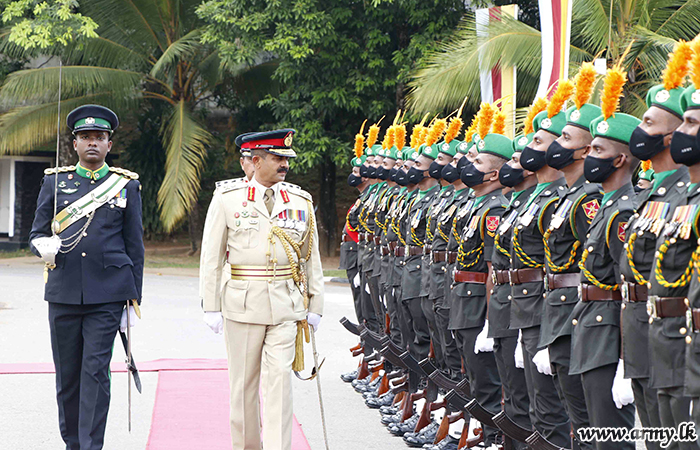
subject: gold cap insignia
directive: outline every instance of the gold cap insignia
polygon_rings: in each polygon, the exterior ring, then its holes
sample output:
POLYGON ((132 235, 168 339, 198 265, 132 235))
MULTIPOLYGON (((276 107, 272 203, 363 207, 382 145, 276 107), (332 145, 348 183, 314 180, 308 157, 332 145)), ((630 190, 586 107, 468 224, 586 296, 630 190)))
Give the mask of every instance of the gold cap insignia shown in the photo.
POLYGON ((287 135, 284 140, 284 145, 287 147, 292 147, 293 137, 292 133, 291 133, 287 135))
POLYGON ((609 129, 609 124, 606 122, 608 121, 603 121, 599 123, 596 128, 597 132, 602 134, 606 134, 609 129))

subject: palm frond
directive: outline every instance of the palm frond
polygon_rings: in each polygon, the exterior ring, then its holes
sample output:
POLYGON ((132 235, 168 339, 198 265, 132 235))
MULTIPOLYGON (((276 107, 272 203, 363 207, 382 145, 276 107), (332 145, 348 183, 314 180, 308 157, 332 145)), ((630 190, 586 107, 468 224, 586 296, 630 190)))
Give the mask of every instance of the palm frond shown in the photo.
POLYGON ((66 64, 71 65, 85 65, 137 70, 142 70, 153 65, 149 58, 149 52, 144 52, 141 47, 132 48, 130 41, 122 42, 101 36, 97 38, 87 40, 81 45, 73 45, 69 47, 63 56, 66 64))
POLYGON ((184 36, 169 45, 152 68, 150 74, 154 78, 164 79, 168 77, 164 72, 173 67, 179 62, 187 58, 191 58, 202 46, 200 39, 202 33, 201 29, 196 29, 191 31, 184 36))
POLYGON ((675 40, 683 39, 688 41, 693 39, 700 31, 700 22, 697 17, 700 17, 700 0, 688 0, 684 1, 677 0, 673 1, 668 1, 664 8, 657 8, 651 13, 654 15, 667 15, 664 21, 656 29, 652 28, 657 34, 663 35, 671 38, 675 40))
POLYGON ((166 231, 170 231, 183 219, 196 201, 200 186, 200 177, 206 155, 206 148, 211 139, 210 133, 194 120, 187 108, 186 102, 181 100, 173 109, 169 117, 164 120, 161 132, 166 155, 165 175, 158 193, 161 220, 166 231))
POLYGON ((608 46, 609 12, 610 0, 575 0, 573 4, 571 30, 571 43, 580 47, 588 49, 591 53, 595 54, 604 49, 608 46))

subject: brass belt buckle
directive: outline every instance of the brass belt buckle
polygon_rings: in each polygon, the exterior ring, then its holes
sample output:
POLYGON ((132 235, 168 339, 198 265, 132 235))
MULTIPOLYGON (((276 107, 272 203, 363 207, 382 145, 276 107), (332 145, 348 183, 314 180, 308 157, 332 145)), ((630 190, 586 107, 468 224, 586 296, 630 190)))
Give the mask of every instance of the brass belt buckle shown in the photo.
POLYGON ((582 290, 582 284, 580 284, 577 286, 577 290, 578 298, 579 300, 583 300, 582 297, 583 288, 582 290))
POLYGON ((544 284, 544 288, 545 292, 548 292, 549 290, 549 277, 547 273, 545 273, 543 282, 544 284))
POLYGON ((694 332, 696 331, 694 326, 692 314, 692 310, 689 308, 687 309, 686 310, 686 327, 689 332, 694 332))
POLYGON ((627 283, 623 281, 620 288, 621 294, 624 302, 629 302, 629 287, 627 283))
POLYGON ((497 285, 497 279, 496 270, 494 269, 492 269, 492 274, 491 272, 492 277, 492 281, 493 285, 497 285))
POLYGON ((647 305, 647 312, 650 318, 654 319, 658 319, 656 303, 659 298, 658 296, 654 295, 650 295, 648 296, 647 305))
POLYGON ((508 271, 508 275, 509 283, 512 287, 513 285, 513 270, 515 269, 509 269, 508 271))

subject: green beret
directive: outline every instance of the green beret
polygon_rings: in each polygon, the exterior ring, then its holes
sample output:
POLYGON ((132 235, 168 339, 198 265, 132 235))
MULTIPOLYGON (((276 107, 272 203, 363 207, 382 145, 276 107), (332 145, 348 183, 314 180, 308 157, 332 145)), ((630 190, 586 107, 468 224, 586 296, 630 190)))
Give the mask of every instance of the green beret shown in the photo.
POLYGON ((365 155, 368 156, 374 156, 378 155, 380 150, 382 149, 381 145, 377 144, 376 144, 371 147, 372 148, 367 148, 365 152, 365 155))
POLYGON ((693 83, 690 86, 684 89, 681 95, 680 102, 681 107, 683 111, 691 109, 700 109, 700 90, 695 87, 693 83))
POLYGON ((488 133, 477 145, 478 153, 490 154, 509 160, 511 159, 513 152, 513 143, 510 139, 503 135, 494 133, 488 133))
POLYGON ((396 154, 399 152, 398 147, 394 146, 384 151, 384 157, 386 158, 395 159, 393 160, 399 159, 396 154))
POLYGON ((590 123, 602 114, 600 107, 592 104, 586 103, 578 110, 575 105, 566 110, 566 115, 567 125, 570 125, 585 129, 586 131, 590 131, 590 123))
POLYGON ((413 151, 411 147, 407 146, 405 146, 399 153, 397 156, 398 159, 407 160, 410 156, 413 151))
POLYGON ((456 143, 456 148, 459 153, 465 154, 467 153, 470 146, 469 143, 463 141, 459 141, 455 139, 455 140, 451 141, 456 143))
POLYGON ((647 93, 646 100, 646 104, 648 108, 656 106, 680 118, 682 117, 683 113, 680 100, 685 88, 681 87, 669 90, 666 90, 663 85, 655 85, 647 93))
POLYGON ((359 158, 357 157, 352 158, 351 163, 352 167, 358 167, 362 166, 366 159, 366 157, 364 154, 363 156, 359 158))
POLYGON ((560 136, 563 129, 566 124, 566 112, 560 112, 549 119, 546 109, 536 115, 533 121, 533 127, 536 132, 542 129, 558 136, 560 136))
POLYGON ((592 121, 590 125, 590 132, 593 137, 598 137, 605 138, 623 143, 628 145, 632 134, 635 129, 641 122, 638 118, 624 113, 616 113, 605 121, 602 115, 592 121))
POLYGON ((424 144, 419 147, 420 150, 422 148, 421 154, 431 159, 436 159, 437 156, 440 151, 440 145, 436 143, 431 146, 428 146, 424 144))
POLYGON ((534 133, 530 133, 526 135, 519 135, 514 138, 512 142, 513 153, 517 152, 521 152, 532 140, 534 136, 534 133))
POLYGON ((655 173, 653 169, 650 169, 646 171, 641 170, 638 174, 639 179, 641 179, 649 181, 653 181, 655 173))
POLYGON ((457 148, 460 142, 454 139, 449 143, 443 142, 438 145, 439 147, 439 152, 445 154, 449 156, 454 157, 457 151, 457 148))

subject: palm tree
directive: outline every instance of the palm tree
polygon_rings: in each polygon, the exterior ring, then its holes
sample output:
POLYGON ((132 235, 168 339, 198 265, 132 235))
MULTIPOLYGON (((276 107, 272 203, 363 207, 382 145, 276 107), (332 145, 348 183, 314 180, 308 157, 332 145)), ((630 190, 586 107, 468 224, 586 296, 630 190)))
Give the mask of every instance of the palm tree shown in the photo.
MULTIPOLYGON (((95 20, 99 37, 72 44, 56 51, 65 63, 62 69, 61 125, 65 127, 65 117, 72 108, 88 103, 98 103, 121 110, 133 110, 142 99, 163 102, 166 106, 159 135, 166 153, 165 174, 158 193, 161 221, 166 231, 171 231, 192 209, 198 198, 200 180, 208 145, 213 140, 197 113, 211 97, 213 88, 222 81, 223 69, 217 50, 201 42, 202 28, 195 11, 200 0, 82 0, 81 12, 95 20)), ((0 101, 9 111, 0 117, 0 153, 25 153, 55 138, 56 133, 59 67, 41 67, 11 73, 0 90, 0 101)), ((263 75, 269 72, 262 63, 252 69, 246 65, 228 69, 242 77, 255 80, 261 76, 255 70, 262 70, 263 75)), ((6 42, 5 49, 12 49, 6 42)))
MULTIPOLYGON (((644 101, 646 92, 651 85, 658 83, 669 53, 678 40, 692 40, 700 31, 700 0, 575 0, 573 4, 570 59, 570 75, 575 75, 581 62, 604 56, 610 61, 617 61, 631 43, 631 48, 623 63, 629 79, 621 107, 623 111, 640 116, 646 108, 644 101)), ((422 66, 414 75, 409 100, 411 107, 418 111, 455 109, 467 95, 469 106, 476 109, 480 98, 479 67, 491 69, 499 63, 517 67, 519 103, 524 106, 532 102, 538 86, 541 63, 541 36, 538 30, 506 16, 501 16, 499 21, 492 20, 485 26, 486 34, 477 37, 475 16, 471 14, 464 18, 460 30, 451 41, 443 44, 441 50, 426 57, 422 66)))

